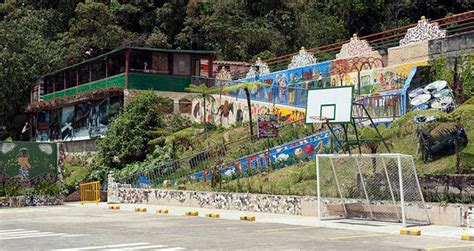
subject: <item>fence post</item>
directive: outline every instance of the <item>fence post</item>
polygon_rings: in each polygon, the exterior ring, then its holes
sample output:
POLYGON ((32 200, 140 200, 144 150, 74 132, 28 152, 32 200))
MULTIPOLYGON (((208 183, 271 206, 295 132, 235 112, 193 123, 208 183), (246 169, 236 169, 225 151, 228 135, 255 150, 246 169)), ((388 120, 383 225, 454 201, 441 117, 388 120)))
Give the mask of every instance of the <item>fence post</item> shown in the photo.
POLYGON ((400 196, 401 204, 402 223, 402 227, 406 227, 405 211, 404 204, 404 196, 403 181, 401 165, 401 157, 399 153, 397 156, 397 161, 399 177, 400 196))
POLYGON ((318 219, 320 222, 322 218, 321 215, 321 201, 320 184, 319 167, 319 158, 317 154, 316 156, 316 166, 317 184, 317 198, 318 206, 317 204, 318 215, 318 219))

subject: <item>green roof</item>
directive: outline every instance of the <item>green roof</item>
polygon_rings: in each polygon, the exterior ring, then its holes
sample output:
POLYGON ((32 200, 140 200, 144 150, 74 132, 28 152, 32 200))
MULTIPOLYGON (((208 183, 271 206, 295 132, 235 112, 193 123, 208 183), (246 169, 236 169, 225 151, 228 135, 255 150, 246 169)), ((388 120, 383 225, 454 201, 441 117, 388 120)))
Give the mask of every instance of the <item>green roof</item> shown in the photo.
POLYGON ((177 53, 186 53, 206 55, 218 53, 216 51, 194 50, 190 50, 168 49, 157 48, 137 47, 121 47, 111 51, 86 60, 80 63, 75 64, 58 70, 53 72, 48 73, 42 76, 43 77, 50 76, 66 70, 76 68, 82 65, 96 61, 104 58, 112 54, 114 54, 121 51, 125 51, 127 49, 158 52, 177 53))

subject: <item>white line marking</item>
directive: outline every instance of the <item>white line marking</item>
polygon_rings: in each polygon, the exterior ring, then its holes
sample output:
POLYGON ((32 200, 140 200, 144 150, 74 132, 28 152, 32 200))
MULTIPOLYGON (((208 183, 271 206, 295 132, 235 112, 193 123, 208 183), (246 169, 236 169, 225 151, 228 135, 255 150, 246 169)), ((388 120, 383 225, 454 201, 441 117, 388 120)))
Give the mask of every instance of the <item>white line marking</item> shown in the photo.
POLYGON ((33 233, 28 233, 18 234, 12 235, 0 236, 0 238, 17 237, 32 236, 38 235, 51 234, 66 234, 64 233, 47 232, 35 232, 33 233))
POLYGON ((4 233, 0 233, 0 237, 12 235, 23 234, 33 233, 37 233, 40 231, 34 230, 29 230, 25 231, 21 231, 13 232, 4 233))
POLYGON ((71 250, 87 250, 100 249, 113 248, 128 247, 144 245, 148 245, 152 243, 147 243, 141 242, 143 243, 129 243, 123 244, 109 245, 99 246, 83 247, 64 249, 55 249, 58 250, 64 250, 62 251, 71 250))
POLYGON ((29 238, 44 237, 48 237, 55 236, 66 235, 62 233, 55 233, 53 234, 42 234, 38 235, 22 236, 5 237, 1 237, 0 240, 9 240, 16 239, 29 238))
POLYGON ((9 232, 22 231, 26 229, 11 229, 7 230, 3 229, 5 230, 0 230, 0 233, 9 232))
POLYGON ((186 248, 177 247, 176 248, 172 248, 158 249, 161 251, 172 251, 179 250, 183 250, 186 248))
POLYGON ((147 246, 141 246, 137 247, 127 248, 127 250, 138 250, 143 249, 158 248, 162 248, 167 246, 165 245, 149 245, 147 246))

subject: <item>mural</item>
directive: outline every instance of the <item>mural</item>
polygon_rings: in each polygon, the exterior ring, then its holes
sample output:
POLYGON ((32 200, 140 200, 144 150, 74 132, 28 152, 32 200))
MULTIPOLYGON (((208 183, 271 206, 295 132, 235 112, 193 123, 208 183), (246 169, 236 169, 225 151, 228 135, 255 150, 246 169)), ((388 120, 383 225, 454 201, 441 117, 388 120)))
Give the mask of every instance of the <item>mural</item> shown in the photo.
MULTIPOLYGON (((308 66, 270 73, 254 77, 237 80, 229 83, 230 86, 241 82, 252 81, 260 81, 266 83, 269 87, 262 87, 259 89, 251 92, 251 100, 266 102, 277 104, 294 106, 303 108, 306 104, 306 89, 311 88, 330 86, 331 74, 330 68, 331 66, 331 61, 326 61, 320 63, 308 66)), ((230 93, 228 95, 244 99, 245 95, 242 90, 230 93)))
POLYGON ((40 177, 49 174, 56 175, 58 162, 57 148, 56 144, 49 143, 19 142, 14 141, 12 142, 0 142, 0 167, 2 167, 2 176, 12 177, 17 176, 22 183, 29 186, 31 180, 38 176, 40 177))
POLYGON ((36 141, 64 140, 62 141, 83 140, 95 138, 102 136, 107 130, 112 117, 119 112, 123 102, 121 96, 117 96, 95 101, 90 101, 83 103, 54 110, 41 112, 36 117, 36 141))
MULTIPOLYGON (((330 142, 330 132, 327 131, 303 138, 272 148, 268 151, 266 150, 258 152, 253 155, 246 156, 235 160, 233 162, 225 164, 221 170, 222 176, 228 176, 239 175, 245 177, 250 175, 253 173, 265 171, 269 166, 278 169, 304 161, 313 160, 316 154, 329 153, 331 145, 330 142)), ((212 178, 213 171, 209 169, 205 169, 192 175, 191 179, 196 180, 212 178)))
MULTIPOLYGON (((381 92, 386 92, 394 90, 402 89, 409 74, 412 68, 416 66, 428 65, 428 60, 423 60, 415 62, 389 67, 364 70, 360 72, 361 85, 361 95, 375 94, 381 92)), ((345 64, 343 60, 336 60, 332 67, 334 73, 331 78, 331 86, 348 85, 354 85, 357 89, 358 77, 358 73, 345 64)))
MULTIPOLYGON (((228 127, 236 123, 244 122, 249 120, 247 101, 244 99, 234 98, 227 96, 214 95, 214 100, 210 102, 206 102, 206 121, 215 123, 224 127, 228 127)), ((304 108, 297 108, 285 107, 268 103, 257 102, 253 101, 251 110, 254 119, 256 120, 258 114, 272 114, 276 115, 279 122, 289 122, 305 118, 304 108)), ((202 117, 204 113, 203 100, 197 99, 192 101, 192 119, 197 122, 202 121, 202 117)))

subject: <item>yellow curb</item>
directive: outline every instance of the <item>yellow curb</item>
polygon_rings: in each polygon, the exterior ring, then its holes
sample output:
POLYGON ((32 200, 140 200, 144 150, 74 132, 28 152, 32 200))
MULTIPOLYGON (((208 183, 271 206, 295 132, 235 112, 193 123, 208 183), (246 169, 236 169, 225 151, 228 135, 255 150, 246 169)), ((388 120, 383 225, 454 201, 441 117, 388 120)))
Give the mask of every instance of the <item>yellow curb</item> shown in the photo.
POLYGON ((114 207, 115 206, 112 205, 108 206, 108 209, 114 209, 114 207))
POLYGON ((135 211, 138 212, 147 212, 147 208, 135 208, 135 211))
POLYGON ((470 241, 474 241, 474 235, 466 234, 464 234, 461 236, 461 240, 470 241))
POLYGON ((404 228, 403 227, 400 231, 400 234, 405 235, 420 236, 421 234, 421 230, 417 229, 409 229, 411 230, 404 228))
POLYGON ((209 214, 205 214, 205 217, 214 218, 220 218, 220 215, 218 214, 211 213, 209 214))
POLYGON ((190 212, 185 212, 185 215, 190 216, 197 216, 200 214, 196 211, 188 211, 190 212))
POLYGON ((168 214, 169 211, 166 209, 158 209, 157 208, 156 213, 167 214, 168 214))
POLYGON ((254 216, 240 216, 240 220, 255 221, 256 219, 256 217, 254 216))

